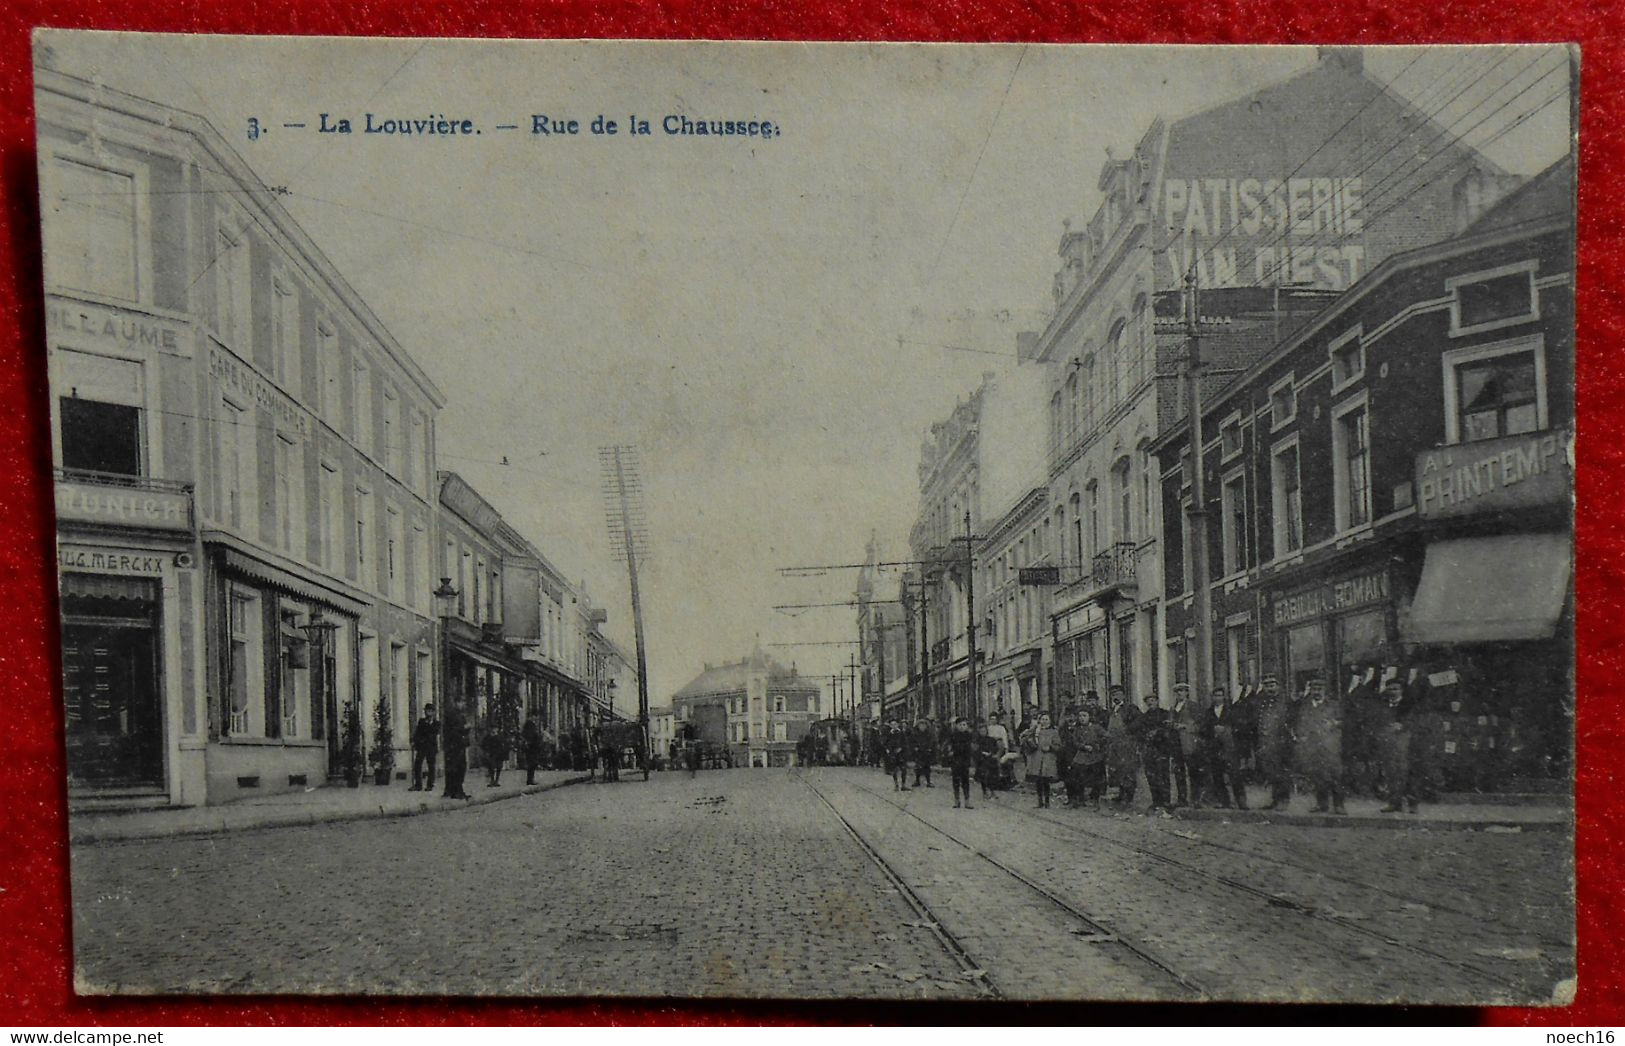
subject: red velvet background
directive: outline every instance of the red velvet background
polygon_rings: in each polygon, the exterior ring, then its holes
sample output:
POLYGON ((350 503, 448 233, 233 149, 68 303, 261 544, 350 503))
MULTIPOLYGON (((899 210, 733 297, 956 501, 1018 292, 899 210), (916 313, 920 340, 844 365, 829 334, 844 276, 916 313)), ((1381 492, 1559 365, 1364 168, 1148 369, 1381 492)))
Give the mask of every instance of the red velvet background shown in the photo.
POLYGON ((0 364, 0 757, 0 1024, 580 1024, 1123 1022, 1473 1022, 1596 1026, 1621 1022, 1625 967, 1625 812, 1614 779, 1625 767, 1624 722, 1611 681, 1622 672, 1621 493, 1608 478, 1625 456, 1625 364, 1609 346, 1625 332, 1618 270, 1625 253, 1620 202, 1622 93, 1621 4, 1615 0, 1558 0, 1540 5, 1509 0, 1350 0, 1340 3, 1269 0, 1121 0, 1093 8, 1048 0, 822 0, 750 4, 735 0, 563 0, 539 5, 483 0, 448 6, 416 0, 214 0, 25 0, 0 7, 0 364), (37 25, 179 32, 436 36, 754 38, 859 40, 1250 43, 1578 41, 1583 47, 1580 187, 1578 552, 1577 575, 1580 710, 1577 795, 1579 995, 1567 1009, 1486 1011, 1234 1008, 716 1003, 228 998, 88 999, 72 992, 55 597, 36 192, 29 32, 37 25))

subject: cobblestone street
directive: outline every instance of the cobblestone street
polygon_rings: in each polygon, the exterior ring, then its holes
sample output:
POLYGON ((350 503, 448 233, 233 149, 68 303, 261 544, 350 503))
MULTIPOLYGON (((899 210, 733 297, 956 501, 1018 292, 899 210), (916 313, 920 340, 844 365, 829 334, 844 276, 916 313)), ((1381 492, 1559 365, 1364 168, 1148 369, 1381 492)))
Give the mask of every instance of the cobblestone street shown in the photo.
POLYGON ((1445 1002, 1549 1001, 1573 971, 1568 833, 1363 829, 1215 823, 1031 807, 1031 797, 1016 793, 956 811, 946 784, 898 794, 878 770, 725 771, 570 787, 472 809, 406 818, 74 847, 75 950, 81 990, 96 992, 366 992, 488 994, 1237 999, 1445 1002))

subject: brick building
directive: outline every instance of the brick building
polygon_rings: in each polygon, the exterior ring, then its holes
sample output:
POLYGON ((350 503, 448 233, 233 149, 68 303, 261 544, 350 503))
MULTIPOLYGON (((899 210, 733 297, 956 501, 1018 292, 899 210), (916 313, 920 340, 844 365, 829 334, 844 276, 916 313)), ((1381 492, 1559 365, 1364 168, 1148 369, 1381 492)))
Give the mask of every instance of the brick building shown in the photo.
MULTIPOLYGON (((1213 679, 1235 691, 1269 670, 1294 690, 1316 675, 1356 705, 1396 673, 1410 687, 1434 690, 1445 720, 1437 754, 1449 775, 1465 786, 1513 773, 1551 773, 1568 766, 1573 691, 1572 512, 1574 189, 1572 161, 1564 161, 1538 176, 1455 236, 1388 257, 1327 309, 1204 404, 1205 447, 1214 643, 1213 679)), ((1178 677, 1187 675, 1192 605, 1188 528, 1169 526, 1163 545, 1168 644, 1178 677)), ((1158 442, 1164 519, 1181 519, 1190 495, 1188 437, 1181 427, 1158 442)))

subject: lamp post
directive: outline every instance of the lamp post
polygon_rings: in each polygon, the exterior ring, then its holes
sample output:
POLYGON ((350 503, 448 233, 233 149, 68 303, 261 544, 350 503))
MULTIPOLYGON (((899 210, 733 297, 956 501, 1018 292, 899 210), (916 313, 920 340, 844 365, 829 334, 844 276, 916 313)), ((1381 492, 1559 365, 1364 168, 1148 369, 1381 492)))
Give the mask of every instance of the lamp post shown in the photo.
POLYGON ((339 753, 340 733, 334 666, 329 654, 330 640, 340 626, 339 622, 330 620, 319 609, 312 612, 310 620, 299 626, 314 649, 321 689, 321 703, 325 733, 328 739, 329 769, 330 776, 339 753))

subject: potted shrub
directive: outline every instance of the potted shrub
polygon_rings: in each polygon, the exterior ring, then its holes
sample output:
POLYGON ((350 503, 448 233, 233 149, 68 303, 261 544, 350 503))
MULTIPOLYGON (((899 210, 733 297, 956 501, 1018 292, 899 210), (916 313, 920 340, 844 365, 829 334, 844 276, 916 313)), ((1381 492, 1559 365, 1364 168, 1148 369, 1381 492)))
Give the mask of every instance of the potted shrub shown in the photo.
POLYGON ((363 769, 364 758, 358 701, 351 701, 346 704, 341 734, 340 759, 340 769, 347 786, 353 788, 358 787, 363 769))
POLYGON ((381 786, 389 784, 392 776, 395 764, 395 754, 393 742, 391 709, 389 702, 382 694, 373 709, 374 731, 373 743, 369 753, 369 763, 373 771, 375 784, 381 786))

